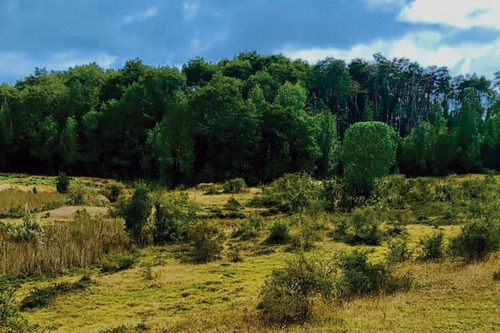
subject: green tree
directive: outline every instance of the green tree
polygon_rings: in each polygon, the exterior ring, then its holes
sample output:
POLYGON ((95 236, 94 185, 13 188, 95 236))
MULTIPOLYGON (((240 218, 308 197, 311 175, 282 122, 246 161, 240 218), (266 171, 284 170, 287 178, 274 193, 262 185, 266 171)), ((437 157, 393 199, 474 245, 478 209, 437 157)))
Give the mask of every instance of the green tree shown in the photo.
POLYGON ((121 210, 121 213, 125 220, 125 227, 130 236, 137 244, 142 245, 146 244, 147 236, 144 230, 152 209, 152 203, 148 189, 142 186, 135 190, 129 202, 125 203, 121 210))
POLYGON ((76 161, 77 157, 78 133, 77 135, 77 123, 74 117, 67 118, 65 126, 62 131, 60 135, 59 143, 58 147, 59 153, 65 165, 70 165, 76 161))
POLYGON ((368 195, 377 179, 388 174, 391 168, 396 163, 396 149, 397 145, 395 140, 396 136, 394 130, 387 125, 381 122, 360 122, 350 126, 346 132, 341 151, 341 159, 343 166, 345 182, 356 195, 368 195))

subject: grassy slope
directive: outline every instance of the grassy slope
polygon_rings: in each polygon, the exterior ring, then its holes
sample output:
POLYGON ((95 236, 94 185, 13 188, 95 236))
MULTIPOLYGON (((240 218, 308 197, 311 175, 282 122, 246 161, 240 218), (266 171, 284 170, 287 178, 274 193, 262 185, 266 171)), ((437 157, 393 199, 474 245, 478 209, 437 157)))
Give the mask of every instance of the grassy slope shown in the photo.
MULTIPOLYGON (((133 331, 138 324, 143 323, 152 331, 179 332, 191 331, 214 332, 266 332, 281 329, 259 326, 256 309, 260 287, 271 270, 283 265, 283 259, 292 256, 283 246, 273 246, 275 252, 267 255, 253 256, 252 251, 256 242, 244 242, 244 261, 240 263, 230 263, 225 259, 205 265, 194 265, 183 262, 183 246, 152 247, 139 251, 139 262, 130 269, 113 274, 100 274, 96 269, 90 272, 96 283, 83 292, 61 296, 50 306, 22 313, 31 321, 39 323, 42 328, 48 331, 69 332, 93 332, 125 325, 133 331)), ((401 267, 413 271, 416 278, 416 287, 408 293, 379 298, 366 298, 353 301, 341 308, 318 304, 316 315, 310 324, 289 327, 290 332, 347 331, 398 331, 402 332, 457 331, 467 330, 484 331, 500 330, 500 282, 492 280, 493 271, 500 269, 500 256, 497 254, 484 264, 466 265, 449 262, 424 264, 412 262, 401 267)), ((190 197, 206 208, 220 208, 229 200, 229 195, 204 196, 200 191, 190 190, 190 197)), ((331 256, 336 250, 352 248, 344 244, 332 241, 326 230, 323 240, 312 255, 331 256)), ((24 294, 34 287, 41 287, 56 282, 78 280, 83 272, 76 274, 24 284, 24 294)), ((411 242, 414 247, 422 235, 432 233, 436 228, 424 225, 410 225, 411 242)), ((218 222, 228 232, 239 222, 234 220, 226 220, 218 222)), ((243 204, 253 196, 254 192, 234 196, 243 204)), ((458 231, 458 226, 442 227, 448 237, 458 231)), ((373 255, 374 261, 382 257, 386 247, 380 246, 373 255)), ((258 244, 266 237, 262 234, 258 244)))

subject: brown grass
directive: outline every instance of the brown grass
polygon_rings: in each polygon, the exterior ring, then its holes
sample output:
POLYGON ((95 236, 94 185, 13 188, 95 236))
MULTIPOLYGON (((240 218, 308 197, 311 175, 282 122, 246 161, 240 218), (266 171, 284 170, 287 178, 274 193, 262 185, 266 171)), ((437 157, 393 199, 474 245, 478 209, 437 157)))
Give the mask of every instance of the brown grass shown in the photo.
POLYGON ((23 214, 26 208, 28 208, 32 211, 39 212, 41 211, 54 209, 64 205, 65 201, 64 195, 54 192, 46 192, 36 193, 28 192, 13 188, 0 191, 0 216, 5 216, 18 217, 23 214))
POLYGON ((25 241, 13 241, 6 232, 0 233, 0 274, 13 275, 28 274, 61 273, 75 267, 86 267, 98 261, 103 254, 113 254, 122 253, 130 247, 130 242, 124 230, 122 220, 107 220, 100 216, 92 217, 85 211, 80 211, 75 214, 73 221, 46 226, 41 236, 33 240, 25 241))

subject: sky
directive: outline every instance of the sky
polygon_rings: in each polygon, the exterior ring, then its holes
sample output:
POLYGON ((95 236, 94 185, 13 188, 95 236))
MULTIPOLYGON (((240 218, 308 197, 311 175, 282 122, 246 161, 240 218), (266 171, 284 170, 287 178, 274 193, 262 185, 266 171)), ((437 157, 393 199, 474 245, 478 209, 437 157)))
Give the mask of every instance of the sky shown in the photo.
POLYGON ((95 62, 105 69, 123 67, 126 60, 139 58, 146 64, 153 66, 181 66, 191 58, 199 56, 211 61, 235 57, 239 52, 256 51, 262 54, 281 53, 293 59, 299 58, 313 63, 328 56, 349 61, 354 58, 373 59, 373 54, 380 52, 387 58, 406 57, 425 66, 448 66, 454 75, 475 73, 492 78, 494 72, 500 71, 500 0, 0 0, 0 82, 14 83, 32 73, 36 67, 51 70, 65 70, 72 66, 95 62))

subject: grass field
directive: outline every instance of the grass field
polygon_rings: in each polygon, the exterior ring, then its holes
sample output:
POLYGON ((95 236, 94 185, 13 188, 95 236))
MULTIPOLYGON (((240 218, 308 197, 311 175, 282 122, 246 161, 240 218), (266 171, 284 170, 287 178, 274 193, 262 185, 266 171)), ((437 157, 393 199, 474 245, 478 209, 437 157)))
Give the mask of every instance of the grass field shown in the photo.
MULTIPOLYGON (((135 263, 129 268, 114 272, 102 272, 100 261, 85 268, 76 268, 54 275, 21 278, 22 286, 15 298, 20 302, 33 290, 48 287, 60 282, 75 282, 85 275, 93 281, 86 289, 59 295, 46 306, 20 312, 32 323, 38 323, 42 330, 50 332, 238 332, 341 332, 431 332, 468 331, 491 332, 500 330, 500 281, 493 279, 494 272, 500 271, 500 253, 494 253, 485 262, 466 264, 449 258, 435 262, 422 262, 417 259, 420 238, 442 230, 446 240, 460 232, 460 224, 452 218, 466 219, 466 207, 459 207, 455 216, 445 218, 445 213, 438 209, 426 210, 434 214, 424 221, 416 216, 427 208, 422 205, 422 193, 413 192, 413 201, 399 209, 410 214, 404 221, 409 234, 409 245, 414 251, 411 261, 397 265, 397 272, 413 271, 415 283, 410 291, 391 295, 356 298, 341 305, 320 301, 313 301, 314 315, 308 323, 284 327, 263 325, 259 320, 257 306, 262 285, 274 269, 283 267, 285 261, 297 255, 289 251, 289 244, 269 244, 266 240, 268 233, 267 228, 263 228, 256 239, 242 241, 232 237, 233 231, 252 214, 262 212, 265 208, 245 207, 242 218, 218 218, 214 211, 224 212, 227 201, 233 197, 244 206, 262 190, 253 188, 243 193, 208 195, 198 189, 187 190, 190 199, 199 205, 199 216, 209 220, 223 231, 225 248, 220 259, 206 264, 192 264, 187 257, 187 244, 152 246, 130 251, 135 263), (230 244, 237 244, 241 250, 242 262, 231 262, 227 255, 230 244)), ((350 217, 349 213, 321 214, 315 217, 324 222, 314 249, 305 255, 312 257, 331 258, 340 250, 371 249, 370 259, 375 262, 382 261, 388 249, 386 240, 379 246, 349 245, 334 237, 334 221, 350 217)), ((43 190, 37 194, 56 195, 52 179, 3 175, 0 179, 0 195, 16 186, 35 185, 43 190)), ((75 207, 63 204, 58 209, 40 210, 39 217, 42 224, 71 223, 75 207)), ((108 209, 114 206, 108 202, 100 207, 89 204, 84 205, 91 214, 107 217, 108 209)), ((475 176, 452 177, 451 181, 457 184, 485 177, 475 176)), ((87 184, 91 193, 98 193, 93 186, 98 180, 76 180, 87 184)), ((267 227, 281 215, 263 218, 267 227)), ((292 225, 291 235, 299 233, 299 225, 292 225)), ((6 208, 5 202, 0 200, 0 211, 6 208)))

